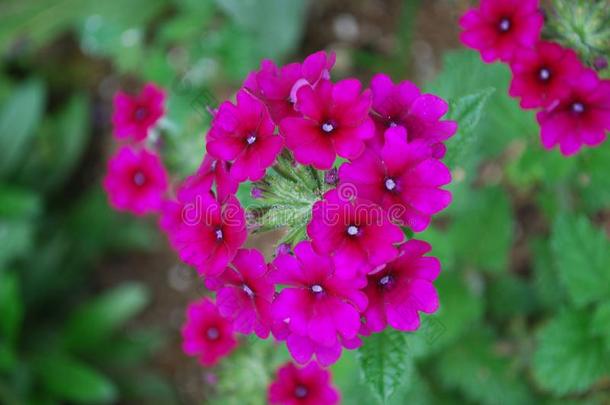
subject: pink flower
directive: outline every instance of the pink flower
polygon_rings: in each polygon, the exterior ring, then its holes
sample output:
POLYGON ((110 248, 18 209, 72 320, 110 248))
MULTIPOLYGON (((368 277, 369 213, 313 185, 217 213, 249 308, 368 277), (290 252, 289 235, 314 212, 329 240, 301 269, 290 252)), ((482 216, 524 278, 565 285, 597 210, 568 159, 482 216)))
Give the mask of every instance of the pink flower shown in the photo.
POLYGON ((207 366, 212 366, 218 363, 221 358, 231 353, 237 346, 237 341, 234 335, 231 322, 220 314, 218 309, 210 299, 205 298, 201 300, 188 305, 186 314, 187 318, 185 323, 182 328, 182 334, 183 342, 182 346, 184 353, 190 356, 197 357, 202 365, 207 366))
POLYGON ((402 242, 404 238, 402 230, 396 225, 390 222, 384 210, 378 205, 358 197, 352 198, 350 185, 328 192, 322 201, 317 202, 312 209, 312 218, 307 227, 307 232, 312 241, 312 245, 320 255, 332 255, 338 276, 347 278, 368 273, 394 259, 398 253, 395 244, 402 242))
POLYGON ((165 92, 151 83, 145 85, 140 94, 131 96, 120 91, 114 96, 114 112, 112 118, 115 136, 120 139, 130 137, 137 141, 141 141, 147 137, 149 131, 164 114, 165 92))
POLYGON ((599 79, 594 71, 587 70, 570 83, 570 91, 564 98, 547 109, 538 113, 537 118, 541 128, 541 137, 543 145, 546 149, 551 149, 558 144, 563 155, 567 156, 572 155, 579 151, 583 145, 592 147, 597 146, 604 142, 606 138, 606 131, 610 131, 610 81, 599 79))
POLYGON ((229 176, 230 164, 221 160, 215 159, 209 155, 206 155, 201 165, 196 173, 189 177, 184 181, 183 190, 211 189, 214 184, 218 201, 223 202, 227 199, 229 195, 234 195, 237 191, 239 183, 229 176))
POLYGON ((355 186, 358 197, 374 202, 384 208, 393 222, 408 226, 415 232, 423 231, 430 224, 431 216, 447 207, 451 201, 451 193, 440 188, 451 181, 450 171, 441 161, 430 157, 431 149, 420 141, 407 143, 405 128, 395 127, 385 131, 385 143, 381 151, 368 150, 351 163, 345 163, 340 167, 339 176, 341 183, 344 187, 355 186))
POLYGON ((260 180, 265 174, 266 169, 273 164, 283 145, 283 139, 279 136, 274 134, 275 126, 264 104, 247 93, 242 89, 237 95, 237 106, 227 101, 223 103, 212 122, 212 126, 207 139, 207 151, 215 158, 226 161, 233 161, 230 171, 231 177, 240 182, 248 179, 254 181, 260 180))
POLYGON ((245 88, 266 104, 275 123, 279 124, 283 118, 290 116, 298 116, 298 112, 294 108, 296 100, 296 94, 299 88, 306 85, 314 86, 322 79, 327 80, 331 77, 329 73, 335 62, 335 54, 319 51, 307 57, 302 64, 292 63, 279 68, 271 60, 264 60, 259 71, 250 73, 244 84, 245 88))
POLYGON ((469 10, 460 18, 460 25, 463 29, 460 38, 465 45, 479 51, 483 60, 488 63, 499 59, 504 62, 510 62, 516 50, 523 47, 528 48, 533 47, 539 38, 544 21, 543 17, 539 10, 539 0, 481 0, 479 8, 469 10))
POLYGON ((278 369, 276 381, 275 379, 269 387, 268 394, 269 403, 273 405, 331 405, 338 404, 340 400, 339 392, 331 385, 331 375, 329 371, 322 369, 316 362, 311 362, 307 366, 300 368, 289 362, 278 369))
POLYGON ((421 94, 420 90, 411 82, 405 81, 395 85, 387 75, 377 73, 371 81, 371 87, 373 94, 372 115, 377 128, 377 136, 371 141, 372 147, 381 148, 384 142, 384 134, 387 129, 399 126, 406 128, 406 139, 410 142, 416 140, 420 140, 434 146, 435 156, 441 158, 445 152, 445 147, 441 143, 455 134, 457 130, 457 122, 440 120, 448 112, 448 104, 440 97, 430 94, 421 94))
POLYGON ((366 296, 359 290, 365 286, 365 278, 344 279, 336 275, 332 259, 315 253, 310 242, 304 240, 294 247, 295 256, 284 254, 277 257, 272 264, 275 268, 272 276, 275 283, 287 286, 278 295, 272 305, 272 316, 278 322, 283 322, 287 328, 287 345, 294 358, 301 363, 307 362, 314 353, 321 352, 323 359, 318 355, 318 360, 324 363, 336 361, 341 351, 341 342, 348 344, 356 338, 360 325, 360 312, 366 308, 367 303, 366 296))
POLYGON ((144 149, 137 150, 126 147, 122 147, 108 162, 107 174, 103 181, 103 186, 106 191, 111 205, 118 210, 125 211, 130 211, 137 215, 143 215, 147 213, 159 211, 162 205, 164 195, 168 187, 168 177, 162 162, 158 156, 144 149))
POLYGON ((569 92, 569 87, 566 83, 579 76, 584 68, 573 50, 563 48, 558 44, 540 41, 533 49, 521 49, 516 52, 515 57, 511 65, 513 76, 509 92, 512 97, 521 97, 521 108, 535 108, 547 106, 565 97, 569 92))
POLYGON ((235 256, 237 251, 247 239, 247 233, 244 210, 234 196, 229 196, 225 202, 221 204, 214 198, 209 189, 199 188, 182 188, 178 194, 178 200, 165 204, 161 221, 161 226, 167 233, 171 244, 178 253, 181 260, 187 264, 196 267, 200 274, 208 276, 216 276, 222 273, 235 256))
POLYGON ((413 331, 418 329, 420 324, 419 311, 430 314, 436 311, 439 305, 438 296, 433 284, 440 272, 440 263, 436 257, 423 257, 432 249, 428 243, 416 240, 409 240, 400 247, 400 255, 379 272, 368 276, 368 284, 364 290, 369 300, 369 304, 364 314, 366 321, 365 328, 372 332, 381 332, 388 324, 399 331, 413 331))
POLYGON ((286 137, 286 145, 294 154, 296 160, 300 163, 306 165, 311 165, 318 169, 325 170, 331 168, 337 155, 349 159, 353 159, 359 156, 364 149, 364 140, 374 136, 374 125, 368 115, 368 111, 371 105, 371 94, 368 89, 361 94, 361 83, 355 79, 347 79, 334 84, 328 81, 322 81, 314 88, 307 86, 301 87, 298 92, 296 108, 302 113, 303 117, 289 117, 282 120, 280 127, 281 133, 286 137))
POLYGON ((216 300, 220 313, 233 321, 234 329, 238 332, 246 334, 254 332, 262 339, 268 338, 271 320, 270 310, 275 291, 274 284, 267 278, 267 265, 263 256, 258 250, 253 250, 240 249, 233 260, 231 265, 218 277, 211 277, 206 280, 206 286, 217 293, 216 300))

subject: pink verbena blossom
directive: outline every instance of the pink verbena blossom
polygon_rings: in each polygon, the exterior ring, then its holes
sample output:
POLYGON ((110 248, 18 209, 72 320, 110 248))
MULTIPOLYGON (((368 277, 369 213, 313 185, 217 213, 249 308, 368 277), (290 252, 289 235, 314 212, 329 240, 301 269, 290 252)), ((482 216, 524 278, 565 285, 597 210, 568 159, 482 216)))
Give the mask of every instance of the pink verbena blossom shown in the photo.
POLYGON ((368 114, 371 103, 371 95, 370 90, 361 91, 361 83, 355 79, 347 79, 334 84, 329 81, 322 81, 314 88, 305 85, 298 90, 296 108, 302 113, 303 117, 290 117, 283 119, 280 125, 281 133, 285 136, 287 148, 293 152, 297 162, 323 170, 330 169, 335 161, 337 155, 349 159, 353 159, 359 156, 364 149, 364 140, 374 136, 374 126, 368 114))
POLYGON ((169 240, 174 249, 178 252, 180 259, 187 264, 194 266, 200 274, 208 276, 216 276, 223 272, 247 238, 247 231, 244 211, 236 198, 230 195, 223 204, 218 202, 207 188, 187 188, 179 189, 177 201, 167 202, 164 206, 161 221, 161 227, 168 235, 169 240))
POLYGON ((369 142, 375 147, 380 148, 384 142, 384 134, 387 129, 399 126, 406 128, 406 141, 420 140, 432 145, 436 157, 443 157, 446 148, 441 143, 455 134, 457 130, 457 125, 456 121, 440 120, 448 112, 448 104, 438 96, 430 94, 421 94, 420 90, 411 82, 405 81, 395 84, 386 74, 376 74, 371 81, 371 89, 373 93, 372 116, 377 127, 376 136, 369 142))
POLYGON ((200 363, 205 366, 212 366, 218 363, 219 360, 229 354, 236 348, 238 343, 234 335, 231 322, 220 314, 217 308, 209 298, 205 298, 199 301, 191 303, 187 308, 186 317, 186 321, 182 328, 182 336, 183 340, 182 347, 185 354, 198 358, 200 363))
POLYGON ((300 368, 291 363, 287 363, 278 369, 276 378, 269 387, 268 392, 268 399, 270 404, 275 405, 332 405, 340 403, 340 394, 331 384, 331 375, 329 371, 322 369, 316 362, 311 362, 307 366, 300 368))
POLYGON ((304 240, 294 247, 295 256, 286 254, 280 255, 273 262, 274 269, 273 278, 274 282, 287 286, 278 295, 272 305, 272 315, 275 321, 282 323, 287 327, 287 346, 294 358, 301 363, 307 362, 314 353, 318 355, 318 360, 325 364, 335 361, 340 355, 342 343, 348 344, 356 338, 360 325, 360 312, 366 308, 367 303, 366 296, 359 290, 365 286, 364 278, 347 279, 338 277, 335 273, 335 268, 331 259, 315 253, 310 242, 304 240))
POLYGON ((131 212, 138 215, 159 211, 162 205, 163 199, 168 187, 168 176, 161 160, 157 155, 144 149, 133 149, 129 147, 122 147, 108 162, 106 175, 103 181, 103 185, 111 205, 118 210, 131 212))
POLYGON ((449 169, 440 161, 431 157, 431 148, 421 141, 407 142, 405 129, 401 127, 392 127, 385 132, 385 144, 379 152, 374 149, 368 150, 351 163, 345 163, 340 167, 339 176, 342 185, 355 185, 358 197, 377 203, 386 210, 393 222, 410 227, 415 232, 423 231, 429 224, 432 216, 447 207, 451 201, 451 193, 440 188, 452 181, 449 169))
POLYGON ((230 167, 230 163, 213 158, 211 155, 206 155, 202 163, 197 172, 186 179, 183 184, 183 190, 188 190, 211 189, 214 184, 216 195, 219 201, 223 202, 227 199, 229 195, 234 195, 237 191, 239 183, 229 175, 230 167))
POLYGON ((244 88, 260 99, 266 104, 275 123, 279 124, 283 118, 291 116, 299 116, 295 108, 297 90, 305 85, 314 86, 322 79, 326 80, 330 79, 330 72, 335 62, 335 54, 319 51, 308 56, 303 63, 292 63, 279 68, 271 60, 264 60, 259 71, 251 72, 244 83, 244 88))
POLYGON ((563 99, 537 114, 537 119, 541 127, 541 137, 544 148, 551 149, 558 144, 562 154, 566 156, 575 154, 585 145, 591 147, 598 146, 606 140, 606 132, 610 130, 610 80, 600 80, 595 72, 591 70, 586 70, 569 84, 569 92, 563 99))
POLYGON ((115 136, 121 139, 131 137, 137 141, 144 140, 147 136, 149 131, 164 114, 165 92, 153 84, 150 83, 145 85, 140 94, 132 96, 119 91, 114 98, 114 112, 112 118, 115 136))
POLYGON ((396 225, 391 223, 382 207, 368 200, 343 194, 351 193, 351 187, 347 186, 327 192, 322 201, 317 202, 312 209, 312 218, 307 227, 307 233, 311 239, 313 247, 320 255, 332 255, 338 275, 342 277, 352 277, 370 272, 376 268, 394 259, 398 253, 395 244, 402 242, 404 238, 402 230, 396 225))
POLYGON ((434 257, 423 257, 432 249, 428 243, 412 239, 403 244, 400 248, 400 255, 379 272, 368 276, 368 284, 364 290, 369 300, 369 304, 364 314, 366 321, 365 328, 372 332, 381 332, 388 324, 399 331, 413 331, 419 329, 420 321, 418 311, 429 313, 435 312, 439 305, 437 293, 432 283, 440 273, 440 261, 434 257))
POLYGON ((517 50, 524 47, 529 48, 533 47, 538 40, 544 21, 543 17, 539 10, 539 0, 481 0, 479 7, 468 11, 460 18, 460 25, 463 29, 460 38, 465 45, 479 51, 483 60, 488 63, 499 59, 504 62, 510 62, 517 50))
POLYGON ((524 48, 517 51, 511 65, 513 76, 509 93, 513 97, 521 97, 521 108, 535 108, 548 106, 567 96, 570 90, 567 83, 580 75, 584 68, 573 50, 564 48, 557 44, 541 41, 532 49, 524 48))
POLYGON ((260 180, 265 174, 266 169, 273 164, 283 145, 283 138, 275 134, 275 126, 264 104, 243 90, 237 93, 237 105, 227 101, 221 105, 213 121, 207 140, 207 150, 214 158, 232 162, 230 173, 231 177, 240 182, 248 179, 254 181, 260 180))
POLYGON ((237 253, 229 267, 219 276, 206 279, 206 286, 217 293, 216 300, 220 313, 233 321, 234 329, 238 332, 246 334, 254 332, 258 337, 265 339, 269 335, 271 320, 270 310, 275 291, 274 285, 268 278, 267 265, 263 256, 258 250, 240 249, 237 253))

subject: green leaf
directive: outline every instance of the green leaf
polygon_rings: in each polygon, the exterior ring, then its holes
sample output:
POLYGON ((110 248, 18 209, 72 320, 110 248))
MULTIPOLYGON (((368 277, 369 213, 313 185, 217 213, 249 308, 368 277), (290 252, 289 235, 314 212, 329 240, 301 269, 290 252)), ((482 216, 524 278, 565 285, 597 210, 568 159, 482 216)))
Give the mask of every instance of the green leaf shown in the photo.
POLYGON ((482 282, 475 273, 466 275, 453 272, 443 272, 435 283, 440 299, 440 307, 437 313, 426 318, 434 321, 437 325, 434 329, 437 333, 432 334, 428 342, 430 352, 436 352, 457 340, 467 331, 477 324, 482 315, 484 307, 484 300, 482 296, 482 282))
POLYGON ((34 364, 36 371, 45 387, 51 392, 60 398, 67 401, 79 403, 111 403, 115 401, 117 397, 117 390, 113 383, 106 377, 86 364, 73 358, 59 354, 50 354, 41 357, 35 360, 34 364))
POLYGON ((607 351, 610 353, 610 301, 606 301, 598 306, 595 310, 593 317, 593 321, 592 332, 600 336, 604 339, 607 351))
POLYGON ((0 111, 0 178, 4 178, 12 171, 14 171, 24 158, 31 140, 43 114, 45 97, 45 92, 43 83, 37 80, 31 80, 24 83, 17 88, 6 103, 2 107, 0 111))
POLYGON ((364 339, 364 344, 358 351, 358 357, 363 376, 365 381, 375 394, 381 403, 386 403, 394 391, 408 383, 408 375, 412 367, 412 362, 408 355, 403 332, 397 331, 389 328, 380 333, 374 334, 364 339))
POLYGON ((216 4, 232 18, 238 25, 246 30, 255 40, 254 45, 259 48, 260 56, 276 59, 282 56, 294 48, 302 33, 306 2, 302 0, 261 0, 257 1, 243 0, 215 0, 216 4))
POLYGON ((476 403, 494 405, 498 404, 500 398, 503 405, 516 405, 532 403, 526 384, 520 379, 521 371, 516 369, 508 357, 500 355, 495 349, 490 333, 478 330, 474 330, 458 341, 455 345, 444 352, 436 362, 437 366, 437 371, 445 387, 461 390, 467 398, 476 403))
POLYGON ((605 350, 604 340, 593 333, 593 317, 589 310, 569 310, 555 317, 539 331, 537 338, 537 346, 533 360, 534 377, 543 388, 559 395, 584 392, 609 371, 610 358, 605 350))
POLYGON ((475 129, 481 119, 486 105, 490 97, 496 90, 491 87, 472 94, 467 95, 449 102, 449 112, 448 119, 455 120, 458 124, 458 132, 446 142, 447 148, 447 153, 444 160, 450 168, 467 158, 468 154, 472 152, 472 148, 476 144, 475 140, 477 135, 475 129))
POLYGON ((105 293, 79 308, 70 318, 66 327, 65 336, 67 345, 75 349, 83 350, 94 347, 110 337, 121 326, 140 312, 149 302, 149 295, 144 286, 134 283, 125 283, 105 293))
POLYGON ((24 314, 24 309, 21 297, 18 277, 15 273, 6 271, 0 271, 0 314, 3 314, 0 318, 0 337, 4 339, 8 342, 14 343, 17 339, 20 327, 24 314))
POLYGON ((49 145, 52 149, 52 153, 48 154, 51 161, 47 163, 49 167, 47 183, 50 187, 61 185, 72 172, 79 162, 87 144, 89 137, 89 127, 90 117, 87 98, 82 95, 75 95, 64 108, 60 113, 57 125, 57 133, 53 134, 53 138, 49 145))
POLYGON ((12 368, 16 360, 16 347, 24 315, 25 310, 21 295, 19 280, 15 272, 0 271, 0 366, 0 370, 6 370, 12 368))
POLYGON ((470 193, 464 201, 457 201, 451 211, 455 217, 454 222, 448 232, 459 260, 463 263, 468 263, 481 269, 496 272, 502 272, 507 268, 509 253, 513 238, 513 218, 510 203, 505 191, 497 186, 481 190, 470 190, 470 193), (473 249, 476 249, 476 254, 473 254, 473 249))
POLYGON ((559 270, 560 277, 572 300, 578 307, 610 296, 610 243, 603 231, 595 228, 586 217, 580 217, 560 216, 554 224, 551 239, 551 243, 555 260, 559 270))

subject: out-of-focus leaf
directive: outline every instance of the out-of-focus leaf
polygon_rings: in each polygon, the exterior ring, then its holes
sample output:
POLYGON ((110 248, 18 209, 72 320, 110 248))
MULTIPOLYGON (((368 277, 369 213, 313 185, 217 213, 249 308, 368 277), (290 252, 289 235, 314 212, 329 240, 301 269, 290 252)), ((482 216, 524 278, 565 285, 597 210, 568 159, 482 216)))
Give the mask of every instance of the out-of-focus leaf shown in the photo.
POLYGON ((1 108, 0 113, 0 178, 4 178, 17 168, 23 159, 42 116, 45 99, 45 91, 43 83, 37 80, 31 80, 20 85, 1 108))
POLYGON ((567 299, 567 293, 559 278, 556 265, 553 259, 550 245, 547 240, 539 239, 534 239, 531 244, 531 249, 534 255, 533 262, 534 275, 535 281, 534 286, 537 292, 536 296, 538 297, 541 304, 547 309, 551 311, 556 311, 558 304, 564 303, 567 299))
POLYGON ((472 190, 466 201, 454 207, 455 217, 450 229, 449 234, 459 261, 473 265, 481 269, 500 272, 506 269, 509 251, 513 238, 513 220, 511 208, 506 194, 502 189, 493 187, 481 190, 472 190))
POLYGON ((16 354, 15 350, 25 310, 21 296, 19 279, 15 273, 0 270, 0 366, 0 370, 8 370, 14 366, 16 359, 16 354))
POLYGON ((463 274, 458 274, 454 272, 443 272, 435 283, 440 297, 440 307, 437 313, 427 318, 434 319, 437 324, 433 330, 434 332, 427 341, 429 352, 437 352, 458 339, 467 331, 476 325, 483 312, 484 304, 481 281, 472 277, 468 278, 463 274))
POLYGON ((506 356, 501 356, 494 350, 493 341, 485 331, 475 330, 466 335, 454 346, 442 354, 436 362, 437 370, 445 387, 458 389, 463 392, 465 396, 475 403, 493 405, 500 403, 504 405, 518 405, 532 403, 532 399, 524 382, 519 379, 521 373, 510 361, 506 356))
POLYGON ((448 118, 457 122, 459 127, 458 132, 446 142, 447 148, 447 153, 444 159, 445 163, 450 167, 464 161, 472 151, 472 149, 476 143, 476 137, 478 133, 474 131, 482 116, 489 98, 496 90, 490 87, 473 94, 467 95, 449 102, 450 108, 448 118))
POLYGON ((408 375, 412 370, 412 360, 408 354, 403 332, 388 328, 382 332, 374 334, 364 339, 364 344, 358 351, 358 357, 363 376, 366 383, 371 389, 381 403, 386 403, 390 397, 401 385, 403 386, 408 380, 408 375))
POLYGON ((79 350, 86 350, 94 347, 110 337, 119 328, 127 321, 139 313, 149 302, 149 293, 142 285, 133 283, 125 283, 105 293, 79 308, 69 319, 65 331, 66 344, 70 347, 79 350))
POLYGON ((34 225, 31 221, 8 220, 0 219, 0 246, 2 247, 0 250, 0 267, 4 267, 13 260, 25 254, 26 252, 30 251, 33 244, 35 229, 34 225))
POLYGON ((608 176, 608 162, 610 162, 610 143, 606 142, 602 145, 593 149, 585 149, 578 157, 580 161, 578 173, 576 177, 578 191, 578 195, 582 200, 586 209, 592 213, 610 206, 610 176, 608 176))
POLYGON ((593 329, 593 317, 589 310, 568 310, 554 318, 539 331, 537 342, 537 347, 533 360, 534 377, 543 388, 559 395, 584 392, 599 379, 610 371, 610 357, 605 350, 605 343, 603 338, 594 334, 593 329))
POLYGON ((490 312, 499 319, 509 319, 514 316, 526 316, 534 312, 538 307, 537 298, 531 285, 522 279, 510 274, 500 274, 491 281, 486 292, 490 312))
POLYGON ((594 313, 592 331, 596 334, 603 337, 608 352, 610 355, 610 301, 606 301, 597 307, 594 313))
POLYGON ((610 297, 610 242, 603 231, 594 228, 587 218, 567 216, 559 216, 554 225, 551 239, 551 243, 556 263, 559 270, 560 277, 572 300, 578 306, 582 306, 592 302, 610 297))
POLYGON ((32 218, 40 213, 42 203, 38 194, 26 189, 0 184, 0 218, 9 219, 25 219, 32 218))
POLYGON ((461 167, 473 176, 476 171, 478 162, 483 158, 496 155, 504 150, 513 139, 520 136, 528 136, 537 139, 539 128, 534 118, 534 114, 520 108, 517 100, 510 98, 507 93, 511 77, 510 69, 503 64, 488 65, 482 62, 478 53, 473 51, 460 50, 446 53, 443 59, 443 66, 441 74, 425 89, 448 100, 455 100, 465 95, 472 94, 483 91, 491 87, 499 90, 490 95, 484 113, 475 130, 476 134, 475 145, 469 146, 470 154, 467 161, 459 162, 461 167))
POLYGON ((216 4, 230 16, 237 24, 248 32, 255 40, 254 44, 258 49, 259 56, 276 59, 293 49, 301 35, 303 27, 306 2, 302 0, 293 0, 289 1, 279 0, 215 0, 216 4))
POLYGON ((49 166, 47 184, 52 187, 63 183, 73 170, 81 157, 87 144, 89 134, 88 129, 90 118, 88 108, 88 103, 86 97, 82 95, 75 95, 69 102, 65 108, 60 114, 56 132, 54 138, 50 144, 53 150, 50 154, 52 161, 48 163, 49 166))
POLYGON ((105 376, 81 361, 75 359, 61 354, 50 354, 39 357, 35 361, 35 365, 36 371, 45 387, 56 396, 66 401, 78 403, 111 403, 115 401, 117 397, 117 390, 113 383, 105 376))

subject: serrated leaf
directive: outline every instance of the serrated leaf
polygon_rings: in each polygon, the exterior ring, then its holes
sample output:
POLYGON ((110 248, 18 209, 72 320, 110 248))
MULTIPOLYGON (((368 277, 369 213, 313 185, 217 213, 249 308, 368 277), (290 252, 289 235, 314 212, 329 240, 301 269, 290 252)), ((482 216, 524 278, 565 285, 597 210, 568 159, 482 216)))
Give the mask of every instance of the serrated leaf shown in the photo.
POLYGON ((503 405, 519 405, 533 402, 531 398, 526 385, 520 378, 520 371, 514 367, 509 358, 501 355, 496 352, 491 334, 486 331, 474 330, 462 338, 452 347, 443 353, 437 362, 437 371, 444 385, 449 388, 459 389, 467 398, 476 403, 491 405, 497 405, 500 398, 503 405))
POLYGON ((538 332, 537 345, 533 360, 534 377, 541 386, 557 395, 563 395, 584 392, 603 376, 610 372, 610 359, 605 349, 604 340, 593 332, 593 317, 588 310, 569 310, 555 317, 538 332))
POLYGON ((405 343, 404 332, 397 331, 388 328, 382 332, 375 334, 364 339, 364 344, 357 352, 361 370, 365 381, 378 398, 381 403, 385 403, 399 386, 403 386, 408 383, 408 375, 407 371, 411 369, 412 365, 412 361, 408 355, 407 346, 405 343))
POLYGON ((475 139, 477 134, 474 130, 483 116, 483 112, 488 101, 491 95, 495 92, 495 88, 491 87, 455 100, 450 100, 448 119, 455 120, 458 124, 458 132, 446 142, 447 148, 447 153, 444 159, 448 166, 452 167, 457 163, 461 161, 471 152, 471 148, 476 144, 475 139))
POLYGON ((51 392, 61 399, 71 402, 80 403, 110 403, 114 402, 117 396, 117 390, 113 383, 106 377, 86 364, 73 358, 59 354, 49 354, 35 360, 34 364, 36 371, 45 387, 51 392))
POLYGON ((78 309, 69 319, 65 332, 66 344, 72 348, 82 350, 94 347, 108 338, 122 325, 141 311, 149 301, 149 293, 142 285, 134 283, 126 283, 109 291, 78 309))
POLYGON ((551 242, 555 261, 558 268, 561 280, 573 302, 578 306, 582 306, 610 296, 610 243, 604 232, 595 228, 586 217, 580 217, 560 216, 554 224, 551 242))

